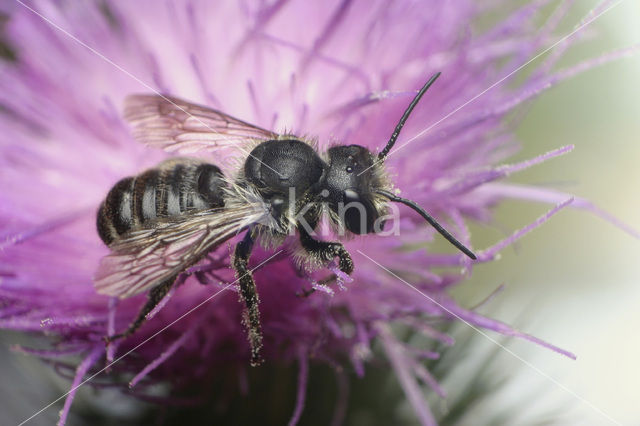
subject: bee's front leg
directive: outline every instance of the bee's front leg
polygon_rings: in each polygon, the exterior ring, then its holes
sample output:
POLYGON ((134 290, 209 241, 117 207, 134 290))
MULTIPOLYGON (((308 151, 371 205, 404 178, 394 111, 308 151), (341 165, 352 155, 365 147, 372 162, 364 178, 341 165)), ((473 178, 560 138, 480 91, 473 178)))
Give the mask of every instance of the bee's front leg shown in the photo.
POLYGON ((240 296, 246 307, 243 321, 247 327, 251 353, 251 365, 254 366, 260 365, 263 361, 261 354, 262 342, 262 337, 259 306, 259 299, 255 283, 253 279, 252 274, 248 267, 249 260, 253 246, 254 241, 249 230, 245 235, 244 239, 236 245, 233 261, 233 267, 237 275, 240 286, 240 296))
POLYGON ((320 263, 328 263, 336 257, 340 260, 338 264, 340 270, 345 273, 350 275, 353 272, 354 264, 350 255, 343 245, 338 242, 328 242, 316 240, 305 230, 303 226, 299 226, 298 229, 300 236, 300 241, 303 248, 320 263))

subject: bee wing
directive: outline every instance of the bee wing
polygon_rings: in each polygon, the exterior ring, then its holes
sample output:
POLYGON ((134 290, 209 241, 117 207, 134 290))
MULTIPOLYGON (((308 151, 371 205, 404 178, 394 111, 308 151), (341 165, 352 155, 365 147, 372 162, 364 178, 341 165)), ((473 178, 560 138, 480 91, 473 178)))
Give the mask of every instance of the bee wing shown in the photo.
POLYGON ((154 287, 168 279, 172 279, 200 260, 211 250, 249 226, 262 220, 265 213, 254 205, 247 204, 235 207, 209 210, 191 215, 177 221, 160 223, 156 228, 134 231, 110 246, 112 253, 102 258, 94 279, 95 288, 98 293, 123 298, 129 297, 154 287))
POLYGON ((130 95, 125 101, 124 118, 133 125, 133 136, 139 141, 149 146, 160 148, 170 152, 177 152, 183 154, 188 154, 203 150, 211 151, 227 147, 234 147, 242 149, 242 144, 250 143, 256 140, 278 139, 278 134, 245 122, 214 109, 188 102, 179 98, 161 95, 130 95))

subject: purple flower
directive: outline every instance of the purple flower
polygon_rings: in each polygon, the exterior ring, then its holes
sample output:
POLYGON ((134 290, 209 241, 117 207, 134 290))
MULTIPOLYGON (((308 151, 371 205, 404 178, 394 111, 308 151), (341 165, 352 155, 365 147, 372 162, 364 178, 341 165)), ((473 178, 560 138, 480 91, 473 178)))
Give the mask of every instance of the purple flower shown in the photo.
MULTIPOLYGON (((241 319, 242 311, 229 262, 230 244, 224 244, 196 267, 136 334, 106 350, 102 337, 124 329, 137 313, 144 295, 118 301, 95 293, 92 280, 101 258, 110 252, 95 232, 96 210, 111 187, 122 177, 136 175, 170 155, 136 143, 122 117, 123 99, 133 93, 158 91, 207 105, 267 129, 316 137, 320 151, 335 142, 362 145, 379 152, 415 91, 437 70, 443 74, 414 111, 387 163, 394 186, 440 219, 466 246, 473 244, 464 220, 490 221, 492 208, 505 197, 557 204, 548 214, 499 243, 478 252, 478 262, 491 262, 497 253, 573 200, 562 193, 500 182, 501 178, 572 149, 567 146, 520 164, 502 165, 519 147, 512 133, 515 119, 507 123, 504 117, 558 81, 598 63, 624 55, 621 51, 565 71, 551 72, 553 63, 574 39, 567 40, 515 90, 509 83, 490 87, 558 38, 554 29, 566 11, 561 7, 540 31, 533 23, 543 1, 518 9, 486 32, 473 29, 474 21, 510 3, 494 2, 491 8, 470 2, 344 2, 133 2, 14 5, 7 27, 7 38, 18 59, 1 63, 0 96, 0 327, 47 337, 48 350, 18 348, 60 365, 68 357, 81 357, 59 422, 64 424, 77 386, 110 363, 108 374, 124 373, 133 394, 145 399, 152 384, 169 381, 175 394, 234 366, 242 377, 248 368, 249 348, 241 319), (200 286, 196 276, 211 282, 200 286)), ((357 266, 345 289, 327 290, 302 299, 296 294, 313 286, 313 279, 300 273, 288 256, 271 250, 256 250, 250 266, 262 265, 254 274, 260 296, 266 365, 300 363, 298 402, 291 423, 296 423, 302 411, 309 363, 327 363, 340 375, 347 369, 364 376, 377 339, 422 424, 435 423, 418 385, 419 379, 444 394, 421 364, 421 351, 395 338, 390 326, 397 323, 450 345, 454 342, 425 319, 462 320, 474 326, 530 340, 568 356, 572 354, 456 304, 446 292, 472 272, 473 264, 461 254, 438 253, 424 244, 440 237, 416 213, 401 207, 400 237, 365 236, 345 242, 357 266), (452 272, 438 273, 444 266, 457 268, 452 272)), ((231 154, 195 154, 208 161, 225 166, 231 154)), ((572 205, 603 214, 584 200, 574 199, 572 205)))

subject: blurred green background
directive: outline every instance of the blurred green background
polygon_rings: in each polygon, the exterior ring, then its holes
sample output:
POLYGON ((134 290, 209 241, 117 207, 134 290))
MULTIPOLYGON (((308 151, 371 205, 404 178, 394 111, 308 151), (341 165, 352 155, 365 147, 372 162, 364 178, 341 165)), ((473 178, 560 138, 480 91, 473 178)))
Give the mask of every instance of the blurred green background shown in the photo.
MULTIPOLYGON (((613 424, 597 410, 624 424, 640 424, 639 390, 640 376, 640 269, 640 241, 597 217, 583 211, 566 209, 524 239, 516 246, 504 251, 500 261, 475 268, 472 279, 453 291, 462 303, 473 304, 502 283, 508 286, 488 310, 493 316, 578 354, 575 362, 526 342, 511 340, 508 346, 511 350, 567 388, 563 389, 511 355, 503 352, 499 354, 501 370, 515 375, 500 393, 494 395, 496 404, 517 404, 519 423, 536 423, 546 412, 558 409, 563 415, 557 424, 613 424), (588 401, 582 401, 570 392, 588 401)), ((559 84, 537 99, 516 133, 524 147, 513 161, 532 157, 564 145, 576 144, 573 152, 513 176, 509 181, 555 187, 589 200, 640 231, 640 55, 591 70, 559 84)), ((640 2, 633 0, 622 2, 588 27, 592 35, 589 40, 569 50, 559 64, 559 68, 626 46, 640 44, 640 2)), ((523 202, 508 202, 497 208, 496 225, 502 230, 519 229, 547 210, 548 206, 523 202)), ((571 32, 573 26, 597 2, 580 0, 573 8, 561 33, 571 32)), ((474 246, 483 248, 503 237, 502 231, 474 227, 474 246)), ((483 341, 478 346, 495 346, 483 341)))

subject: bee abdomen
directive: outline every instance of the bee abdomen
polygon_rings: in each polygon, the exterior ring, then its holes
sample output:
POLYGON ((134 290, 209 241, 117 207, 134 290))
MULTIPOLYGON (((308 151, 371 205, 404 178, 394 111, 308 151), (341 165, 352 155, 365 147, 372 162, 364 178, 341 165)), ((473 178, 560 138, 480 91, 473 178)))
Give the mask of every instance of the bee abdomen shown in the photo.
POLYGON ((101 239, 108 245, 112 243, 117 237, 131 229, 133 225, 133 220, 132 197, 134 181, 134 177, 127 177, 115 184, 108 194, 105 200, 101 205, 98 213, 97 222, 98 233, 101 239))
POLYGON ((152 228, 159 218, 175 218, 195 212, 224 206, 224 188, 226 184, 223 174, 217 166, 191 159, 174 159, 161 163, 158 167, 146 171, 135 177, 129 177, 121 180, 110 190, 97 215, 97 228, 100 238, 109 246, 121 236, 132 230, 152 228))

